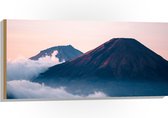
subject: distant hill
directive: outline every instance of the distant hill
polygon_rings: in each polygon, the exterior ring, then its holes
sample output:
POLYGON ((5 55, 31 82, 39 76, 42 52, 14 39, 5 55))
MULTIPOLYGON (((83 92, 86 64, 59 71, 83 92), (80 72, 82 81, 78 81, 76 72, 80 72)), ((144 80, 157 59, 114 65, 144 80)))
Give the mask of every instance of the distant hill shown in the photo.
POLYGON ((41 52, 36 55, 30 58, 32 60, 37 60, 42 57, 49 56, 51 56, 54 51, 56 51, 59 53, 55 56, 59 59, 60 62, 65 61, 67 61, 75 58, 81 55, 82 54, 83 54, 82 52, 76 49, 71 45, 66 45, 68 46, 57 46, 53 47, 40 51, 41 52))

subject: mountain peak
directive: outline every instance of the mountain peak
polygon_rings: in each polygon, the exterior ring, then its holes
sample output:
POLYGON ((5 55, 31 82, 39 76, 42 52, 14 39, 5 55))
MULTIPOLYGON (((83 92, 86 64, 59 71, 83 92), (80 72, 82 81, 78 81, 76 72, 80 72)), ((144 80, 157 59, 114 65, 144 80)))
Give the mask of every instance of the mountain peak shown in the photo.
POLYGON ((73 47, 73 46, 69 44, 69 45, 66 46, 68 47, 73 47))
POLYGON ((109 42, 114 41, 138 41, 134 38, 111 38, 113 39, 109 40, 109 42))
POLYGON ((56 46, 45 49, 41 51, 36 55, 30 58, 30 59, 34 60, 38 60, 39 58, 47 56, 51 56, 54 51, 57 51, 58 53, 56 56, 59 60, 61 62, 70 60, 75 58, 81 55, 82 54, 83 54, 82 52, 76 49, 71 45, 59 45, 61 46, 56 46))
POLYGON ((132 38, 112 38, 112 39, 106 42, 105 41, 105 45, 107 43, 117 43, 130 42, 128 43, 133 42, 138 42, 136 39, 132 38))
POLYGON ((143 45, 135 39, 133 38, 112 38, 112 39, 108 41, 103 44, 105 46, 111 46, 114 45, 112 46, 118 45, 116 46, 120 45, 124 46, 131 45, 135 45, 139 44, 143 45))
MULTIPOLYGON (((156 55, 154 54, 158 55, 157 54, 138 41, 136 39, 132 38, 112 38, 112 39, 108 41, 96 48, 93 50, 96 50, 96 52, 106 52, 106 54, 108 53, 112 55, 116 54, 122 58, 124 58, 124 57, 129 55, 132 56, 137 57, 135 56, 141 55, 145 55, 147 56, 149 52, 151 56, 152 55, 156 55)), ((116 59, 116 56, 115 57, 116 59)))

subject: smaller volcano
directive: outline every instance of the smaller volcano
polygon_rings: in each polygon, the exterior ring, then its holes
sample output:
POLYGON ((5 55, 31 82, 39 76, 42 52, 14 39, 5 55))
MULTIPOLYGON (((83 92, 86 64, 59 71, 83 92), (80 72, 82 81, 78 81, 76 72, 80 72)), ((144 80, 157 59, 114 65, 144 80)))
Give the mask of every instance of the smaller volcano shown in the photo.
POLYGON ((59 53, 55 56, 59 59, 59 62, 67 61, 75 58, 81 55, 82 54, 83 54, 82 52, 76 49, 71 45, 68 45, 64 46, 57 46, 53 47, 40 51, 41 52, 36 55, 30 58, 32 60, 37 60, 42 57, 48 56, 52 56, 52 54, 55 50, 56 51, 59 53))

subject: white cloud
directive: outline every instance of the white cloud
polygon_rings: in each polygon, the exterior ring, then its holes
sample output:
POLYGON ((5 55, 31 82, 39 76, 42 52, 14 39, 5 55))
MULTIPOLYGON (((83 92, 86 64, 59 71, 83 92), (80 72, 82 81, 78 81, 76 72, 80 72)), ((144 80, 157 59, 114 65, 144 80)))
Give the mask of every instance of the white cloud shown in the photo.
POLYGON ((57 50, 53 51, 53 53, 51 55, 51 60, 54 62, 59 62, 59 60, 60 59, 56 58, 56 56, 58 53, 58 51, 57 50))
POLYGON ((42 98, 51 99, 49 98, 56 99, 66 99, 83 98, 104 98, 107 96, 102 92, 96 92, 87 96, 74 95, 70 93, 67 92, 64 87, 57 88, 53 88, 46 86, 42 84, 32 82, 24 80, 14 80, 12 81, 8 81, 7 84, 7 92, 8 94, 13 96, 19 99, 34 99, 38 98, 38 99, 42 98))
POLYGON ((20 80, 24 79, 25 80, 29 80, 33 78, 34 77, 36 77, 41 73, 47 70, 48 68, 57 64, 60 64, 59 59, 54 56, 58 54, 58 52, 57 51, 53 51, 52 56, 47 56, 39 58, 40 59, 36 61, 34 60, 27 59, 22 57, 23 58, 19 58, 15 60, 8 60, 7 63, 7 80, 20 80))
POLYGON ((64 99, 83 98, 87 98, 85 97, 92 98, 102 98, 107 96, 104 93, 100 92, 96 92, 87 96, 74 95, 66 91, 65 87, 53 88, 46 86, 45 85, 33 82, 31 82, 32 77, 36 77, 41 73, 45 71, 50 67, 55 65, 58 64, 63 63, 58 61, 60 60, 54 56, 58 54, 58 51, 53 51, 52 55, 51 56, 47 56, 40 58, 36 61, 28 59, 22 58, 21 58, 14 60, 8 60, 7 65, 7 92, 10 96, 14 96, 15 98, 22 99, 37 99, 35 98, 42 99, 40 98, 48 99, 52 98, 53 99, 64 99))
POLYGON ((91 98, 104 98, 108 96, 104 93, 99 91, 96 91, 92 94, 90 94, 86 97, 91 98))

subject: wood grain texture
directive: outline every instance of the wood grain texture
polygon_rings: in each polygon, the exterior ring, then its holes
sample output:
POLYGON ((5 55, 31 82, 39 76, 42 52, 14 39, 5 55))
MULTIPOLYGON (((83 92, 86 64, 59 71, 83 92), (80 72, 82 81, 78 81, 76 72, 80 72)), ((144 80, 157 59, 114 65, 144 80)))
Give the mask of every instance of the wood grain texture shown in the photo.
POLYGON ((7 94, 6 87, 7 89, 6 75, 6 69, 7 65, 6 62, 7 64, 6 59, 6 52, 7 54, 6 50, 7 46, 6 48, 7 33, 7 20, 5 20, 7 19, 3 20, 3 49, 4 47, 3 52, 3 79, 4 77, 3 84, 3 99, 6 99, 7 98, 7 94))

